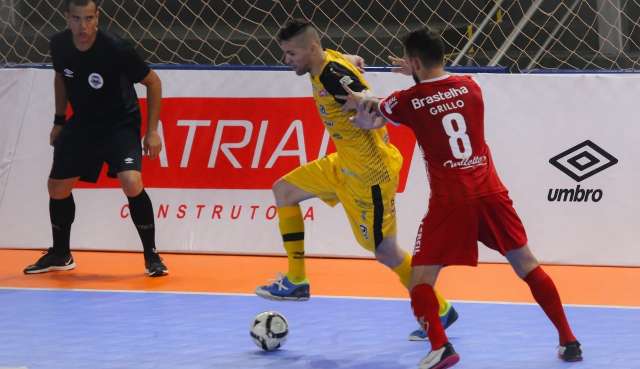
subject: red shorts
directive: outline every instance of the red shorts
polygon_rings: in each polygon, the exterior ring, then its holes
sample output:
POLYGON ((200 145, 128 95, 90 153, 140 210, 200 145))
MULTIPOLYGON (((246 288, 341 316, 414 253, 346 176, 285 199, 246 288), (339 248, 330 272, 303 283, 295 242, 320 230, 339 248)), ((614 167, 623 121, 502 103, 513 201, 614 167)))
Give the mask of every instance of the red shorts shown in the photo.
POLYGON ((466 202, 453 204, 430 203, 427 214, 423 220, 417 235, 412 265, 465 265, 476 266, 478 261, 478 241, 504 255, 509 251, 519 248, 527 244, 527 236, 523 225, 515 210, 507 192, 470 200, 466 202))

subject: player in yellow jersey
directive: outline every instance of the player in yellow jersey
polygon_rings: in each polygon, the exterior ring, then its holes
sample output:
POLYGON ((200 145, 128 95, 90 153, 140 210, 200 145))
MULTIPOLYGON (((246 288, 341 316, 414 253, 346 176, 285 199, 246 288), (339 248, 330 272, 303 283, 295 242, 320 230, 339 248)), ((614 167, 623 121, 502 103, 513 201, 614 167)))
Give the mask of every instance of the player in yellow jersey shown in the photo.
MULTIPOLYGON (((305 272, 304 249, 304 223, 299 203, 310 198, 319 198, 331 206, 342 203, 354 235, 361 246, 374 253, 377 260, 391 269, 397 274, 404 286, 408 287, 411 275, 411 255, 397 245, 394 200, 402 164, 402 155, 390 142, 386 128, 363 130, 352 124, 349 119, 355 113, 342 111, 345 100, 338 97, 346 95, 343 85, 347 85, 354 91, 370 90, 369 86, 354 63, 362 60, 357 57, 322 48, 319 34, 312 24, 301 20, 291 20, 279 31, 278 40, 287 64, 293 68, 297 75, 309 74, 313 90, 313 96, 321 118, 335 145, 336 152, 296 168, 275 182, 273 188, 279 219, 279 227, 288 257, 289 268, 287 275, 279 275, 274 283, 256 288, 256 294, 267 299, 300 301, 309 300, 310 288, 305 272)), ((438 295, 443 326, 449 326, 457 317, 455 310, 445 299, 438 295)), ((411 340, 425 339, 424 332, 416 331, 409 336, 411 340)))

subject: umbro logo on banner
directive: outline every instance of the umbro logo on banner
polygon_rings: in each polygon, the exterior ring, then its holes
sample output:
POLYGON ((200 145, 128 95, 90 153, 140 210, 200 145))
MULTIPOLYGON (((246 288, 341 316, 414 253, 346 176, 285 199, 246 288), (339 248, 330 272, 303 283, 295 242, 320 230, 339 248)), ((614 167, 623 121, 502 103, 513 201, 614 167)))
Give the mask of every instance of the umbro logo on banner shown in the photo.
POLYGON ((587 140, 579 144, 566 150, 550 159, 548 162, 576 181, 580 182, 618 163, 618 159, 591 141, 587 140))
MULTIPOLYGON (((550 159, 549 163, 576 181, 580 182, 618 163, 618 159, 591 141, 587 140, 579 144, 566 150, 550 159)), ((582 188, 579 184, 574 188, 550 188, 546 199, 550 202, 598 202, 603 199, 604 191, 598 188, 582 188)))

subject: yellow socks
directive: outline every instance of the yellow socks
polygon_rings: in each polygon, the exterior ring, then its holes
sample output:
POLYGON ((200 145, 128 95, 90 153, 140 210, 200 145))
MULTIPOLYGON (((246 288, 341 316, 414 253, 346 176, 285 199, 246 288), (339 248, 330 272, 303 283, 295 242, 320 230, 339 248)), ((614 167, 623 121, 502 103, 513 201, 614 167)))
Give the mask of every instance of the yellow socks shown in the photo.
POLYGON ((286 207, 279 207, 277 211, 279 219, 279 227, 280 231, 288 258, 288 271, 287 276, 292 283, 299 283, 306 280, 305 264, 304 259, 304 224, 300 206, 288 206, 286 207))
POLYGON ((405 252, 403 260, 399 265, 392 269, 398 276, 402 284, 407 288, 409 288, 411 277, 412 270, 411 261, 412 259, 410 254, 406 253, 405 252))
MULTIPOLYGON (((287 276, 292 283, 296 284, 306 280, 306 276, 304 256, 304 225, 302 213, 299 206, 288 206, 286 207, 279 207, 277 211, 279 219, 279 227, 280 231, 288 258, 288 271, 287 276)), ((392 269, 400 279, 403 285, 408 288, 411 280, 411 254, 405 253, 403 260, 398 266, 392 269)), ((439 304, 439 315, 441 316, 447 313, 451 304, 436 291, 434 291, 439 304)))
MULTIPOLYGON (((409 285, 411 277, 411 261, 412 257, 409 253, 405 253, 403 260, 400 265, 392 269, 398 276, 405 287, 409 288, 409 285)), ((439 292, 434 289, 435 295, 438 301, 439 305, 439 315, 442 316, 446 314, 449 310, 450 304, 439 292)))
POLYGON ((434 289, 434 292, 439 304, 439 316, 441 316, 445 315, 448 311, 451 305, 438 291, 434 289))

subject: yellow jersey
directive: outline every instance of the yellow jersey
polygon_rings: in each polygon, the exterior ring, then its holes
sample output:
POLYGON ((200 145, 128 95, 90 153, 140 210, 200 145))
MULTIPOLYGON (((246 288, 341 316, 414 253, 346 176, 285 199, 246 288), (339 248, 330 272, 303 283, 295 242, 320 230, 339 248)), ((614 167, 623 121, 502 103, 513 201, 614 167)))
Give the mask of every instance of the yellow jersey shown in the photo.
POLYGON ((358 92, 370 88, 360 72, 339 52, 332 50, 325 50, 325 60, 320 74, 310 76, 313 88, 313 96, 321 118, 335 145, 340 162, 339 168, 346 177, 351 177, 362 184, 368 186, 388 182, 397 176, 402 165, 402 156, 396 147, 390 143, 386 127, 372 130, 364 130, 353 125, 348 119, 356 113, 341 111, 345 100, 335 97, 347 94, 341 83, 346 83, 352 90, 358 92))

